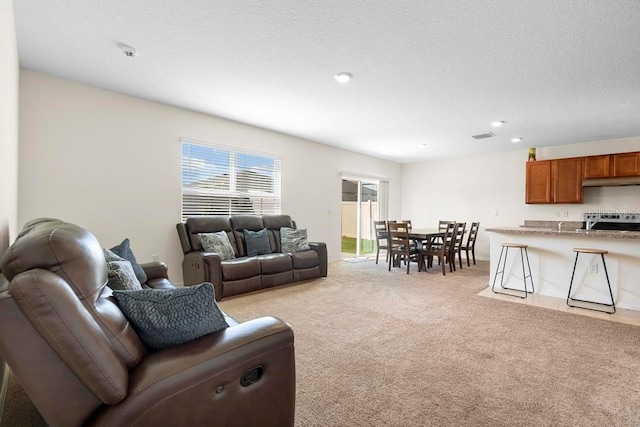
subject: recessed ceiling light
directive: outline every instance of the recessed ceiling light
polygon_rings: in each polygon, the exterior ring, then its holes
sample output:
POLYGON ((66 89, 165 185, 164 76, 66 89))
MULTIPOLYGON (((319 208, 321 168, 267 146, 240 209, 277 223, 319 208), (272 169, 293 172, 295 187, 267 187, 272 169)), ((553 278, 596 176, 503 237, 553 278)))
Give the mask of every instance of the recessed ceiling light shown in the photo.
POLYGON ((351 73, 345 72, 341 72, 339 73, 338 73, 334 76, 337 81, 341 83, 345 83, 350 81, 351 80, 353 76, 351 73))
POLYGON ((494 127, 498 127, 502 126, 505 122, 503 121, 496 121, 489 123, 494 127))
POLYGON ((518 138, 513 138, 512 137, 511 142, 516 143, 521 142, 523 138, 517 137, 518 138))
POLYGON ((417 146, 418 148, 422 149, 426 148, 426 144, 422 143, 424 144, 418 144, 417 146))

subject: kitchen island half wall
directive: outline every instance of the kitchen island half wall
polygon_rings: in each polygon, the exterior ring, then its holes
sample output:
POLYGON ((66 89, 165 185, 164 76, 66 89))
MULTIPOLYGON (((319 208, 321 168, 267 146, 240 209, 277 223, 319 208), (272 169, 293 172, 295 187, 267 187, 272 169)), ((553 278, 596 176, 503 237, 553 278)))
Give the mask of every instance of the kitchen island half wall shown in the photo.
MULTIPOLYGON (((610 252, 604 256, 616 307, 640 311, 640 232, 620 231, 589 231, 572 228, 564 228, 559 232, 557 227, 547 228, 521 227, 493 227, 486 229, 490 234, 490 287, 493 282, 503 243, 522 243, 528 245, 528 254, 536 293, 543 295, 566 299, 576 255, 572 248, 586 248, 603 249, 610 252)), ((611 303, 601 256, 595 255, 581 254, 576 268, 572 293, 572 298, 603 303, 611 303)), ((522 269, 519 251, 510 250, 504 274, 504 286, 523 289, 522 269)), ((500 277, 495 284, 499 286, 500 277)))

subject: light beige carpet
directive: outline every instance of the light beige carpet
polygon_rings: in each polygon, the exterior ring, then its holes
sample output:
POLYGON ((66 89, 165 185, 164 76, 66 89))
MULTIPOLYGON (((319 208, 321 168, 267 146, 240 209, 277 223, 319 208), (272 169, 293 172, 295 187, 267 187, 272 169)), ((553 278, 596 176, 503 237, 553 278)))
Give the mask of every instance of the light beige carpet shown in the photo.
MULTIPOLYGON (((489 283, 488 263, 442 275, 439 269, 418 273, 413 265, 409 276, 403 268, 387 272, 385 264, 337 262, 330 265, 328 278, 222 301, 220 306, 240 322, 263 315, 274 315, 290 323, 294 329, 296 344, 297 392, 296 426, 602 426, 640 426, 640 327, 476 296, 489 283)), ((33 419, 25 415, 24 422, 10 425, 28 425, 33 419)))
POLYGON ((483 263, 442 276, 439 269, 418 273, 414 266, 408 276, 403 268, 388 272, 382 263, 331 263, 327 279, 224 301, 221 306, 239 321, 262 315, 275 315, 290 323, 294 330, 296 342, 297 392, 296 426, 505 426, 509 425, 536 426, 640 426, 640 328, 582 316, 480 297, 475 294, 489 284, 488 263, 483 263))

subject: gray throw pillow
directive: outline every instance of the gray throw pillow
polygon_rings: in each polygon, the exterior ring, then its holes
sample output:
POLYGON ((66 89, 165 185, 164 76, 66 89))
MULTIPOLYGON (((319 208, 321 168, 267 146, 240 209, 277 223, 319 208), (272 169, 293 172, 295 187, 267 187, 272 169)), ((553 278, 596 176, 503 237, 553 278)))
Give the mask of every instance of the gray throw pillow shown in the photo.
POLYGON ((214 233, 200 233, 199 236, 204 249, 207 252, 218 253, 222 261, 235 258, 235 253, 226 232, 224 231, 214 233))
POLYGON ((259 231, 251 231, 246 229, 245 228, 243 232, 245 239, 247 256, 253 256, 267 254, 272 254, 271 248, 268 237, 266 228, 259 231))
POLYGON ((307 236, 307 229, 294 229, 286 227, 282 227, 280 230, 281 239, 282 253, 290 253, 302 251, 309 250, 311 249, 308 243, 307 236))
POLYGON ((169 347, 182 344, 203 336, 228 327, 227 323, 215 300, 213 284, 209 283, 204 283, 199 285, 169 289, 145 289, 137 291, 114 291, 113 294, 121 310, 130 322, 149 351, 155 352, 169 347))
POLYGON ((130 247, 130 241, 127 237, 122 243, 110 249, 112 252, 130 262, 137 278, 140 283, 146 283, 147 279, 147 276, 143 269, 137 261, 130 247))
POLYGON ((125 259, 117 255, 110 250, 104 249, 105 258, 107 262, 108 272, 108 281, 107 285, 113 290, 138 290, 143 289, 135 274, 131 263, 125 259))

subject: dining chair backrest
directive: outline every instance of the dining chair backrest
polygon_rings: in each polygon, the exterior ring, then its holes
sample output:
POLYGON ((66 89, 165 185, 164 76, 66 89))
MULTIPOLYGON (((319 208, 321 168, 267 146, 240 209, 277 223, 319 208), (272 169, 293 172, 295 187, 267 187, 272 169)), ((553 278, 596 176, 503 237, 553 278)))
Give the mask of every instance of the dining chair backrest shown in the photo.
POLYGON ((374 220, 373 222, 375 234, 377 239, 386 239, 387 233, 387 225, 386 221, 382 220, 380 221, 376 221, 374 220))
POLYGON ((406 248, 410 247, 409 238, 409 226, 407 223, 399 222, 395 222, 391 223, 388 223, 389 231, 389 245, 392 250, 397 251, 406 248))
POLYGON ((455 224, 457 225, 456 232, 455 241, 454 243, 456 248, 458 248, 462 247, 464 235, 466 227, 466 223, 464 222, 460 222, 455 224))
POLYGON ((441 232, 445 231, 450 223, 454 223, 457 221, 452 221, 440 220, 439 223, 439 231, 441 232))
POLYGON ((387 251, 387 256, 388 258, 389 242, 388 231, 387 226, 387 222, 383 220, 378 221, 374 220, 373 222, 376 241, 376 264, 378 263, 379 255, 381 249, 387 251))
POLYGON ((449 251, 455 242, 456 235, 457 231, 457 222, 450 222, 445 225, 444 232, 443 240, 445 244, 445 251, 449 251))
POLYGON ((475 247, 475 244, 477 236, 479 229, 479 222, 472 222, 465 247, 468 249, 471 249, 475 247))
POLYGON ((390 246, 389 271, 391 268, 391 264, 395 260, 399 266, 400 259, 404 259, 407 264, 407 274, 409 273, 409 269, 411 257, 415 252, 415 246, 411 244, 409 236, 410 229, 409 228, 409 224, 401 222, 388 223, 389 231, 389 248, 390 246))
POLYGON ((403 222, 389 221, 388 224, 388 229, 389 233, 394 232, 402 232, 408 234, 410 230, 410 225, 407 223, 403 222))
POLYGON ((408 229, 411 230, 412 228, 412 224, 411 220, 402 220, 401 222, 406 224, 408 225, 408 229))

